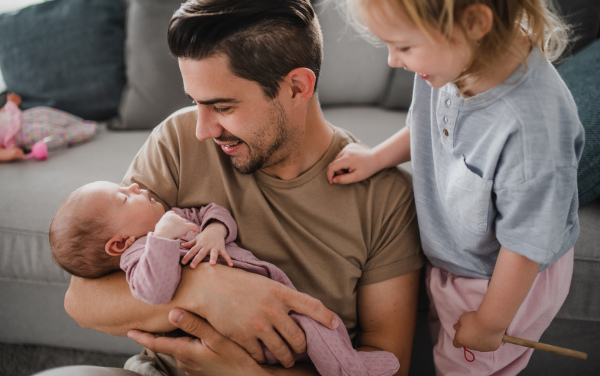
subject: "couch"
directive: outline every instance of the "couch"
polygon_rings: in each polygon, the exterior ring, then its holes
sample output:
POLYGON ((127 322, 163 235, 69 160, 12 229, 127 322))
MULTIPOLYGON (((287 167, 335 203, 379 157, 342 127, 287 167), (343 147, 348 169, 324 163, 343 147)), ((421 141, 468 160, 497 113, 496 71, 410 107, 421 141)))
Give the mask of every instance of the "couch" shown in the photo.
MULTIPOLYGON (((183 94, 176 62, 169 56, 164 36, 166 24, 181 0, 86 0, 84 7, 66 6, 66 2, 83 3, 75 0, 55 0, 14 13, 0 14, 0 35, 44 41, 47 45, 33 47, 22 40, 11 45, 10 38, 0 38, 0 66, 7 88, 24 96, 23 108, 50 105, 99 122, 98 132, 90 142, 50 153, 46 161, 25 160, 0 166, 0 316, 0 342, 12 344, 38 344, 128 354, 137 353, 141 348, 129 339, 110 336, 80 327, 64 312, 63 301, 70 276, 53 263, 48 242, 48 227, 55 211, 70 192, 83 184, 97 180, 120 181, 131 161, 155 125, 173 111, 190 104, 183 94), (78 12, 79 23, 71 24, 74 18, 69 12, 78 12), (41 65, 45 66, 38 76, 32 71, 41 65), (74 53, 83 47, 89 56, 74 53), (49 58, 58 48, 62 55, 49 58)), ((600 9, 595 0, 562 1, 564 11, 576 25, 580 38, 570 48, 574 57, 559 65, 560 73, 571 78, 575 89, 584 91, 575 95, 595 153, 589 151, 581 185, 586 187, 586 203, 580 207, 581 235, 575 246, 575 265, 571 291, 558 316, 544 335, 541 341, 589 353, 588 361, 583 361, 535 351, 529 366, 522 374, 535 375, 589 374, 600 369, 600 217, 599 183, 586 178, 599 172, 600 121, 597 107, 600 102, 598 74, 594 69, 599 64, 600 9), (582 75, 593 82, 588 87, 579 88, 582 75)), ((410 101, 413 76, 409 73, 387 67, 387 49, 367 42, 349 29, 332 4, 316 4, 324 35, 324 63, 318 93, 326 118, 332 123, 348 129, 367 145, 374 146, 403 126, 410 101)), ((431 342, 426 322, 427 300, 422 289, 411 375, 433 375, 431 342)))

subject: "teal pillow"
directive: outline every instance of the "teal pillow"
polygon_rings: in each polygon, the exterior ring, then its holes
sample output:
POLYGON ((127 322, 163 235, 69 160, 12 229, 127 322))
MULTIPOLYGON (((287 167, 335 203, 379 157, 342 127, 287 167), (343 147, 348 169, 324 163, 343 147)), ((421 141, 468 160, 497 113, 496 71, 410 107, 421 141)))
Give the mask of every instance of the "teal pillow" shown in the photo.
POLYGON ((89 120, 106 120, 117 115, 121 95, 125 82, 124 43, 125 39, 124 22, 124 12, 122 0, 53 0, 30 6, 14 12, 0 14, 0 68, 8 90, 23 97, 22 109, 39 106, 54 107, 89 120))
POLYGON ((558 71, 570 90, 578 108, 579 116, 585 130, 585 141, 583 153, 578 167, 578 185, 580 206, 588 203, 600 197, 600 69, 600 38, 579 52, 570 59, 558 67, 558 71))

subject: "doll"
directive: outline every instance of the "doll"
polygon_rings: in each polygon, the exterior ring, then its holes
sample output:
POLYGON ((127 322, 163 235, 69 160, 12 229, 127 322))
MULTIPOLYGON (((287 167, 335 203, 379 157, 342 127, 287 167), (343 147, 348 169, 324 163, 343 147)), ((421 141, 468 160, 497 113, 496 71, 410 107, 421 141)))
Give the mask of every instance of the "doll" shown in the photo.
POLYGON ((0 110, 0 162, 7 162, 25 158, 34 157, 39 160, 47 159, 47 143, 51 141, 54 147, 71 146, 90 139, 96 131, 97 126, 96 122, 85 120, 60 110, 48 107, 36 107, 22 111, 19 108, 21 97, 13 93, 8 93, 6 104, 0 110), (26 155, 25 151, 32 151, 26 155))

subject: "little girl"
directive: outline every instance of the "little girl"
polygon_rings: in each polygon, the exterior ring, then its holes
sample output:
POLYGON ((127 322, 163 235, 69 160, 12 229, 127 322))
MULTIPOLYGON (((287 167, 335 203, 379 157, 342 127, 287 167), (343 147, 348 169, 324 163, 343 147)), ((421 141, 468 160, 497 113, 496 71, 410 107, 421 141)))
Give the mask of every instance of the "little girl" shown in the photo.
POLYGON ((430 314, 436 372, 443 375, 515 375, 526 366, 533 350, 501 343, 504 334, 537 341, 555 316, 568 294, 572 272, 574 243, 579 233, 576 175, 584 141, 583 131, 572 96, 549 61, 560 54, 566 43, 564 25, 547 10, 543 0, 350 0, 353 14, 389 48, 389 65, 416 72, 412 103, 405 128, 371 150, 356 144, 349 144, 328 167, 327 176, 330 183, 346 184, 364 179, 382 169, 412 160, 414 191, 423 249, 429 261, 426 280, 431 304, 430 314), (462 347, 474 350, 476 361, 471 363, 465 361, 462 347))

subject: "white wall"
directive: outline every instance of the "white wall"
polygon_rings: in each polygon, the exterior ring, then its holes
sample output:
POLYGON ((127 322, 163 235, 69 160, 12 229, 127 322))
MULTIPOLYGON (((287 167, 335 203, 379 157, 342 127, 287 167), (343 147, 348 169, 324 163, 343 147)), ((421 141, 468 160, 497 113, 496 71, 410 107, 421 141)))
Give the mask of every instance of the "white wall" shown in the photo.
POLYGON ((5 12, 14 10, 30 5, 38 3, 45 1, 46 0, 0 0, 0 13, 4 13, 5 12))

